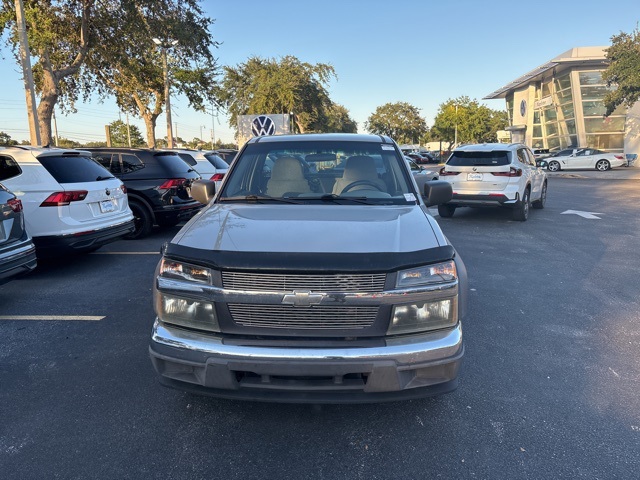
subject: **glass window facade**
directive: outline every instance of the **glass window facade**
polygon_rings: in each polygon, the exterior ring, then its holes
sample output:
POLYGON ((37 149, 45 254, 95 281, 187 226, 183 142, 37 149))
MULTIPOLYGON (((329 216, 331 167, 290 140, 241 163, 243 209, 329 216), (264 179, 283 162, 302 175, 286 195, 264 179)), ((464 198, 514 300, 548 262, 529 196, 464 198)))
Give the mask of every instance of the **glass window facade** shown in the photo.
MULTIPOLYGON (((553 101, 537 112, 540 119, 540 128, 537 128, 535 113, 534 118, 532 146, 553 149, 566 148, 570 146, 577 146, 577 132, 575 118, 575 111, 570 72, 565 72, 554 78, 548 79, 542 82, 539 90, 540 98, 549 98, 553 101)), ((538 96, 538 88, 535 95, 538 96)))
POLYGON ((619 107, 608 117, 604 117, 606 110, 604 103, 604 97, 610 90, 603 79, 601 70, 592 70, 578 72, 580 86, 581 100, 584 119, 584 127, 587 146, 609 151, 622 152, 624 148, 625 113, 627 109, 619 107))
MULTIPOLYGON (((615 152, 622 152, 624 148, 624 137, 626 117, 626 107, 620 106, 609 117, 605 117, 604 96, 610 91, 602 77, 602 69, 582 70, 574 67, 557 73, 555 77, 549 77, 535 83, 534 99, 538 106, 533 113, 533 124, 529 125, 531 146, 535 148, 547 148, 551 150, 557 150, 575 147, 590 147, 615 152)), ((506 99, 511 118, 514 109, 512 93, 506 99)))

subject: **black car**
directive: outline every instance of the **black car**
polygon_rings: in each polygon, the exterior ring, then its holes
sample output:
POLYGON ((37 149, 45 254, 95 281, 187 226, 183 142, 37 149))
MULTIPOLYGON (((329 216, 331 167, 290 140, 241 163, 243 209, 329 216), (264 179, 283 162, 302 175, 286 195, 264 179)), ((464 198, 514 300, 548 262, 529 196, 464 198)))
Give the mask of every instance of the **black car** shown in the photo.
POLYGON ((37 261, 35 247, 30 236, 26 231, 21 200, 17 199, 15 195, 8 190, 0 183, 0 285, 19 275, 27 273, 36 268, 37 261))
POLYGON ((192 182, 200 178, 199 174, 180 158, 175 152, 171 152, 148 149, 118 148, 86 148, 95 159, 123 182, 127 190, 129 205, 135 217, 135 231, 126 237, 132 239, 141 238, 149 234, 154 224, 163 227, 172 226, 189 219, 204 206, 192 198, 190 192, 192 182))

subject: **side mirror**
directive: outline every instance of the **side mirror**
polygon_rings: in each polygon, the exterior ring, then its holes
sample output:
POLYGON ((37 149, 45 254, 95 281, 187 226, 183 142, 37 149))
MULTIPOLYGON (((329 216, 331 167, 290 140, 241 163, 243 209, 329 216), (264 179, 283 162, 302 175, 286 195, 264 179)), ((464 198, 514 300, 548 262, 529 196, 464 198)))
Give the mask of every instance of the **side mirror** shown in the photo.
POLYGON ((214 181, 200 179, 193 182, 191 188, 191 196, 196 200, 201 203, 206 205, 214 198, 216 189, 214 181))
POLYGON ((418 186, 422 191, 422 196, 427 206, 433 206, 447 203, 452 200, 452 196, 453 194, 451 184, 443 180, 416 179, 418 186))

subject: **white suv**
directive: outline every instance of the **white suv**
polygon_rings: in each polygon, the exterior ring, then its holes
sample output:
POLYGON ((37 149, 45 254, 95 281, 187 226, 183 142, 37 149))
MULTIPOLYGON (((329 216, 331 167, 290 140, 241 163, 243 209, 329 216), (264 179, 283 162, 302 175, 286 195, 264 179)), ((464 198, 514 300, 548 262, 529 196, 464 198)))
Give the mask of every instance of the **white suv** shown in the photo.
POLYGON ((457 207, 467 206, 471 207, 500 206, 513 208, 513 219, 521 221, 527 220, 530 206, 540 209, 545 206, 547 191, 547 181, 546 174, 541 168, 536 166, 534 155, 528 147, 522 144, 511 144, 489 143, 462 146, 455 149, 440 172, 440 179, 448 181, 454 190, 452 200, 448 203, 437 206, 440 217, 451 217, 457 207))
POLYGON ((0 181, 21 200, 24 210, 24 217, 28 233, 32 236, 39 256, 68 252, 92 251, 107 243, 117 240, 134 230, 133 216, 128 204, 126 190, 122 182, 90 157, 88 152, 64 149, 17 146, 0 149, 0 181))

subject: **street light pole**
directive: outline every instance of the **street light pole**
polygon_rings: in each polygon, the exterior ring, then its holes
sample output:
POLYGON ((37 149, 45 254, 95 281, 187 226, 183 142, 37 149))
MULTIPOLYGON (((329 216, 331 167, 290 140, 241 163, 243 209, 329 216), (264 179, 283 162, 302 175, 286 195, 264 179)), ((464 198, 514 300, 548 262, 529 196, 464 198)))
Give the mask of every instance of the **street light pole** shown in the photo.
POLYGON ((172 129, 170 97, 170 82, 168 68, 167 53, 167 49, 177 44, 178 40, 168 41, 163 41, 158 38, 152 38, 153 42, 161 48, 163 61, 164 83, 165 106, 166 112, 167 136, 167 140, 168 148, 174 148, 172 129))

